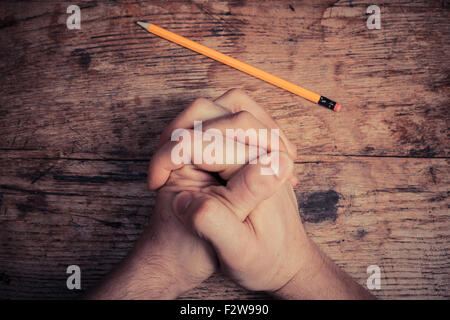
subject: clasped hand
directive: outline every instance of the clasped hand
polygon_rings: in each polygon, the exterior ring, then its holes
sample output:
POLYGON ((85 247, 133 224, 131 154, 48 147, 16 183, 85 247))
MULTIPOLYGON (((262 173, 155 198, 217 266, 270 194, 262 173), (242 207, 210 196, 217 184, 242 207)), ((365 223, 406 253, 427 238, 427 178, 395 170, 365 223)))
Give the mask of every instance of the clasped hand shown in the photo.
MULTIPOLYGON (((212 274, 218 268, 237 283, 250 290, 266 291, 281 298, 332 298, 371 297, 334 265, 309 239, 302 225, 293 188, 298 183, 293 170, 296 156, 296 148, 267 113, 241 90, 232 89, 214 101, 201 98, 196 100, 171 122, 161 135, 158 147, 150 162, 148 176, 148 189, 157 191, 156 206, 148 227, 129 256, 89 297, 98 298, 174 298, 198 285, 212 274), (194 130, 194 121, 203 121, 202 130, 214 129, 227 139, 227 129, 278 130, 280 140, 276 147, 267 141, 257 141, 257 146, 247 138, 238 141, 245 149, 245 160, 238 163, 232 162, 207 163, 203 162, 173 163, 173 151, 181 141, 172 141, 172 133, 178 129, 194 130), (278 167, 274 174, 261 174, 261 170, 272 156, 278 158, 278 167), (251 150, 256 147, 266 152, 258 153, 259 161, 251 161, 251 150)), ((193 158, 194 151, 186 155, 193 158)))

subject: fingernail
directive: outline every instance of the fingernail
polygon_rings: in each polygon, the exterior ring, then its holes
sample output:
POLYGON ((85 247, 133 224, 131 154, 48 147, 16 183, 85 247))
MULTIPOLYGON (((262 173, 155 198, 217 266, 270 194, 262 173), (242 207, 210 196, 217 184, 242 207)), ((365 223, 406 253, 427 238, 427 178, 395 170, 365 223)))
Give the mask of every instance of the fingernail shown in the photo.
POLYGON ((176 213, 178 214, 182 214, 192 201, 192 195, 188 192, 184 192, 180 194, 179 195, 176 199, 175 207, 176 209, 176 213))

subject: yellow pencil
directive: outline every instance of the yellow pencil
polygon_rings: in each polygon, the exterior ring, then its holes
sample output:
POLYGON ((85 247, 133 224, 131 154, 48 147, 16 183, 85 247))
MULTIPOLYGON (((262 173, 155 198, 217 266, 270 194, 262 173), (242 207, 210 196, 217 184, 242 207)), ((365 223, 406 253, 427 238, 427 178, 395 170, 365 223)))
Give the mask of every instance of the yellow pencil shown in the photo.
POLYGON ((279 87, 302 97, 308 100, 337 112, 340 110, 341 106, 335 102, 325 97, 268 73, 262 70, 242 62, 238 60, 202 45, 152 24, 140 21, 136 23, 149 32, 170 41, 225 64, 248 74, 279 87))

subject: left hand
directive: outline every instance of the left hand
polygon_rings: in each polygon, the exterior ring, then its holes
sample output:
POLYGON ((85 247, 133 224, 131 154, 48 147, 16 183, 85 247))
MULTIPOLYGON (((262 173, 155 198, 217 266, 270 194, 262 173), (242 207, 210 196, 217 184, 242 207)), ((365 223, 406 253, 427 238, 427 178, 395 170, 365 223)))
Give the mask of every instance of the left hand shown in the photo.
MULTIPOLYGON (((219 181, 207 171, 216 172, 225 180, 244 165, 227 165, 207 167, 204 171, 193 165, 186 165, 175 168, 171 165, 167 153, 171 132, 178 128, 193 128, 194 119, 204 121, 210 125, 216 124, 224 129, 230 125, 239 127, 243 124, 251 127, 280 129, 265 111, 240 90, 230 90, 213 102, 202 98, 198 99, 173 120, 162 134, 158 150, 152 158, 149 169, 148 186, 152 191, 158 189, 155 211, 150 220, 147 228, 133 250, 117 269, 113 271, 103 283, 88 294, 85 298, 103 299, 142 298, 151 299, 171 299, 195 287, 210 276, 218 266, 216 254, 209 243, 184 226, 175 215, 173 206, 175 196, 183 191, 199 191, 207 187, 220 185, 219 181)), ((294 160, 297 150, 287 139, 284 133, 280 130, 280 150, 284 151, 294 160)), ((296 177, 291 177, 291 183, 296 184, 296 177)))

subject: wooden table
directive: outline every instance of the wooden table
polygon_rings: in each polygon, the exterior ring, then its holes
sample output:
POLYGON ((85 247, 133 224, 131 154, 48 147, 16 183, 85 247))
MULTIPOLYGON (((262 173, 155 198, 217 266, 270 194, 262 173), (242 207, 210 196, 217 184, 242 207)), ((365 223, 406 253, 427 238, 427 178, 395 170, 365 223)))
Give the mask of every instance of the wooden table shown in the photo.
MULTIPOLYGON (((83 290, 91 287, 118 263, 134 245, 153 211, 155 195, 146 190, 146 168, 163 128, 196 97, 214 98, 232 87, 243 88, 272 115, 299 149, 296 170, 300 183, 296 189, 299 207, 308 232, 324 251, 360 283, 365 286, 369 264, 381 267, 381 290, 373 291, 379 298, 450 298, 449 140, 450 46, 450 5, 448 1, 306 1, 234 1, 215 3, 211 1, 170 2, 164 1, 77 1, 81 8, 81 30, 67 30, 66 23, 68 2, 1 2, 0 7, 0 137, 0 298, 73 298, 81 292, 66 289, 66 266, 74 264, 81 266, 83 290), (334 113, 268 84, 145 32, 134 23, 138 20, 147 20, 334 99, 343 105, 342 113, 334 113), (366 8, 377 3, 381 9, 381 30, 368 30, 366 8)), ((218 273, 196 289, 185 294, 184 298, 266 298, 264 294, 243 290, 218 273)))

